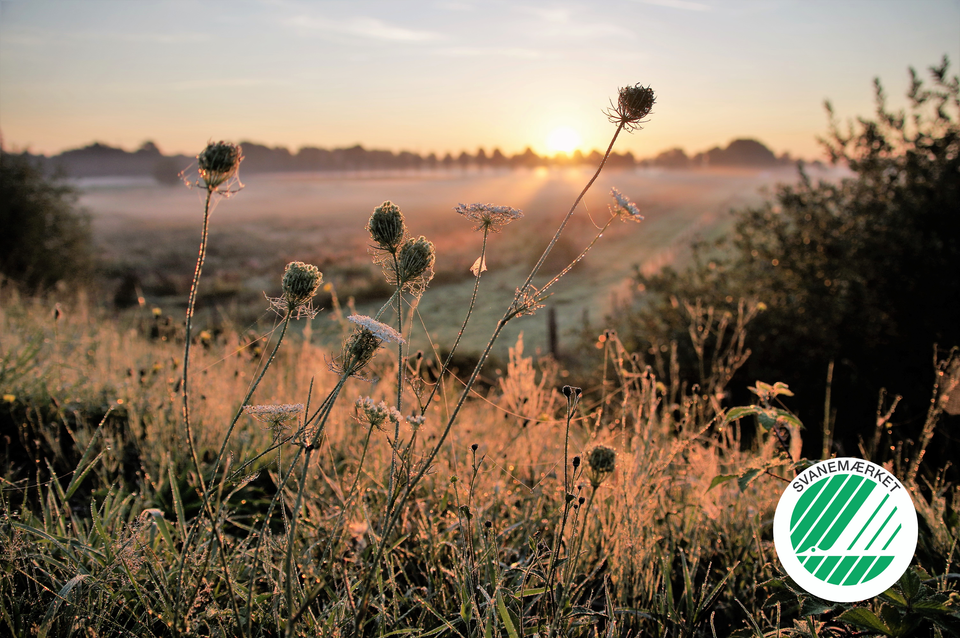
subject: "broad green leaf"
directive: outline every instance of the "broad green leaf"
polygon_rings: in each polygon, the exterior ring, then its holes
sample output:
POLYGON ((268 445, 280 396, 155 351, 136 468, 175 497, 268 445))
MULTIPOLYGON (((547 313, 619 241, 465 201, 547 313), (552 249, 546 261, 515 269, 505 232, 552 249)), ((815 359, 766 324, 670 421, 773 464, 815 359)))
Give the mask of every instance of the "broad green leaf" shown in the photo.
POLYGON ((764 471, 760 469, 750 469, 743 473, 737 480, 740 491, 744 491, 749 484, 760 474, 764 471))
POLYGON ((731 480, 738 477, 735 475, 719 475, 714 477, 707 491, 711 490, 716 486, 731 480))
POLYGON ((854 608, 845 612, 838 617, 838 620, 848 623, 861 628, 880 633, 886 636, 893 636, 889 628, 881 619, 868 609, 864 608, 854 608))

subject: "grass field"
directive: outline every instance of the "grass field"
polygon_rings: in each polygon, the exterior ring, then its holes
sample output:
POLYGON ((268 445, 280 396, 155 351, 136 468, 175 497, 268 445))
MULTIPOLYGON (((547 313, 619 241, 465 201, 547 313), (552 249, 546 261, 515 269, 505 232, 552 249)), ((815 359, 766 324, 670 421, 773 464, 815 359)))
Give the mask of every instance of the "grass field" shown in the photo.
MULTIPOLYGON (((744 359, 742 335, 758 308, 744 300, 736 316, 720 317, 691 306, 688 313, 707 344, 723 329, 728 339, 701 352, 709 394, 681 382, 673 368, 663 379, 610 333, 598 339, 601 368, 573 374, 536 350, 543 349, 544 311, 512 321, 532 308, 513 294, 588 176, 576 171, 398 176, 261 176, 216 209, 199 299, 207 314, 193 325, 180 319, 196 253, 203 201, 196 192, 143 185, 89 185, 81 202, 94 212, 98 242, 117 275, 130 268, 148 299, 123 314, 80 291, 30 299, 0 287, 0 441, 0 628, 15 636, 565 636, 947 636, 959 626, 957 487, 905 477, 922 525, 916 560, 896 588, 861 604, 832 604, 803 593, 784 575, 774 551, 770 521, 785 483, 806 461, 799 458, 804 433, 785 411, 772 429, 751 418, 726 418, 725 383, 744 359), (301 290, 283 268, 292 259, 316 263, 333 286, 364 299, 356 310, 372 316, 390 293, 367 251, 374 238, 364 229, 373 207, 388 198, 403 207, 410 236, 427 235, 436 244, 436 277, 425 293, 412 326, 404 315, 349 322, 335 309, 308 323, 291 315, 301 290), (470 267, 479 255, 479 234, 451 208, 472 200, 521 207, 527 215, 489 238, 488 267, 466 349, 478 352, 488 334, 500 334, 501 368, 484 383, 427 374, 410 351, 429 339, 448 348, 469 305, 470 267), (279 297, 284 276, 282 317, 265 313, 262 292, 279 297), (400 347, 391 328, 401 316, 411 343, 400 347)), ((792 174, 610 172, 598 183, 543 269, 552 275, 564 267, 607 219, 610 185, 633 199, 647 218, 641 225, 616 224, 550 297, 564 329, 605 313, 612 295, 627 293, 631 270, 676 262, 693 235, 722 232, 725 210, 757 201, 756 188, 792 174)), ((291 267, 311 294, 320 283, 312 269, 291 267)), ((938 389, 927 417, 931 432, 947 399, 938 389)), ((404 304, 415 303, 401 271, 392 274, 404 304)), ((889 469, 902 461, 881 449, 889 469)), ((762 395, 754 409, 775 410, 762 395)))

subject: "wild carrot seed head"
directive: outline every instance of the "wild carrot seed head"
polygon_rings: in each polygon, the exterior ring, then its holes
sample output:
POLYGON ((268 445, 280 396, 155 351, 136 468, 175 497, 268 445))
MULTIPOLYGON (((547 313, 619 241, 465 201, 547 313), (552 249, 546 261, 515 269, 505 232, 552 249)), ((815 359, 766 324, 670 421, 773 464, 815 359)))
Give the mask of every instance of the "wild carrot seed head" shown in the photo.
POLYGON ((397 255, 397 268, 395 274, 396 279, 393 283, 415 294, 421 293, 433 275, 432 270, 436 257, 434 244, 421 235, 418 239, 407 239, 400 248, 397 255))
POLYGON ((645 220, 637 205, 615 188, 611 188, 611 196, 615 199, 616 205, 611 207, 612 213, 619 215, 622 220, 638 222, 645 220))
POLYGON ((492 232, 498 232, 506 225, 512 221, 523 218, 523 211, 511 207, 477 203, 466 205, 461 203, 454 209, 457 213, 476 223, 473 230, 488 230, 492 232))
POLYGON ((297 261, 289 263, 286 267, 282 280, 282 287, 283 293, 291 307, 291 309, 308 302, 314 297, 322 282, 323 276, 316 266, 297 261))
POLYGON ((651 87, 644 87, 639 84, 632 86, 622 87, 619 91, 617 103, 606 112, 612 123, 622 125, 625 130, 630 131, 640 129, 642 121, 649 115, 656 100, 655 94, 651 87))
POLYGON ((588 454, 587 459, 587 463, 591 471, 590 476, 591 485, 596 488, 615 470, 616 452, 612 448, 602 445, 597 445, 588 454))
POLYGON ((398 206, 389 201, 385 201, 373 211, 368 223, 367 228, 378 248, 387 252, 394 254, 406 235, 406 229, 403 215, 398 206))
POLYGON ((210 142, 202 152, 197 156, 199 173, 207 189, 214 190, 235 175, 243 158, 241 146, 220 141, 218 142, 210 142))

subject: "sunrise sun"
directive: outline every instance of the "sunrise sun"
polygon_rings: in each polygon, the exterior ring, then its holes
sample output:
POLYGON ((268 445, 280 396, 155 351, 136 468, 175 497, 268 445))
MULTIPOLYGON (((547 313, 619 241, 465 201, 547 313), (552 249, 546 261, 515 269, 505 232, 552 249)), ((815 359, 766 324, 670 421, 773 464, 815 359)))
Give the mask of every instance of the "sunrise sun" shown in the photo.
POLYGON ((564 126, 555 129, 550 133, 547 139, 547 149, 552 153, 564 153, 569 154, 576 150, 581 142, 580 136, 574 129, 564 126))

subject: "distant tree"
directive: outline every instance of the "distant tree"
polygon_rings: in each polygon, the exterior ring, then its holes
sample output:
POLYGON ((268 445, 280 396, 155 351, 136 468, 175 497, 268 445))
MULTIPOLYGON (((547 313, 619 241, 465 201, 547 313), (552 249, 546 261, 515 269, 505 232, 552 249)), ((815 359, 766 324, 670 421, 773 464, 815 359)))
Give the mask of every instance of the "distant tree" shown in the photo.
POLYGON ((59 178, 47 178, 39 165, 25 154, 11 154, 0 148, 0 274, 22 285, 31 291, 46 289, 61 281, 78 282, 88 277, 92 270, 92 237, 89 215, 74 206, 78 195, 74 188, 66 184, 59 178))
POLYGON ((686 168, 690 166, 690 159, 686 154, 682 148, 673 148, 660 153, 652 160, 652 165, 664 168, 686 168))
POLYGON ((524 153, 517 154, 511 157, 510 162, 513 167, 523 167, 530 168, 538 166, 542 163, 542 160, 529 146, 525 148, 524 153))
MULTIPOLYGON (((828 136, 821 140, 833 163, 846 164, 856 175, 843 181, 814 183, 805 173, 797 186, 778 186, 773 201, 737 212, 733 234, 714 245, 701 244, 695 248, 694 265, 682 273, 670 269, 653 276, 637 275, 637 283, 644 291, 633 310, 619 316, 619 330, 641 351, 651 351, 673 340, 686 345, 689 322, 682 301, 699 299, 721 311, 734 311, 740 297, 762 301, 767 307, 749 327, 748 345, 753 352, 742 372, 744 381, 786 381, 797 394, 792 404, 815 433, 822 422, 825 380, 830 362, 835 363, 832 396, 838 415, 837 438, 846 453, 857 453, 858 437, 872 440, 880 388, 904 397, 890 425, 895 441, 916 442, 929 402, 933 377, 932 360, 934 343, 942 350, 960 345, 960 96, 957 77, 948 78, 946 61, 931 69, 933 86, 928 89, 911 68, 912 84, 908 94, 910 113, 888 111, 880 82, 876 81, 876 119, 860 118, 843 133, 832 118, 828 136)), ((680 354, 688 378, 696 382, 694 355, 689 348, 680 354)), ((934 452, 940 462, 959 452, 946 441, 934 452)), ((808 434, 809 453, 820 454, 820 441, 808 434)))
POLYGON ((155 161, 152 176, 159 184, 167 186, 174 186, 182 184, 180 173, 184 168, 178 162, 175 158, 169 157, 161 157, 155 161))

